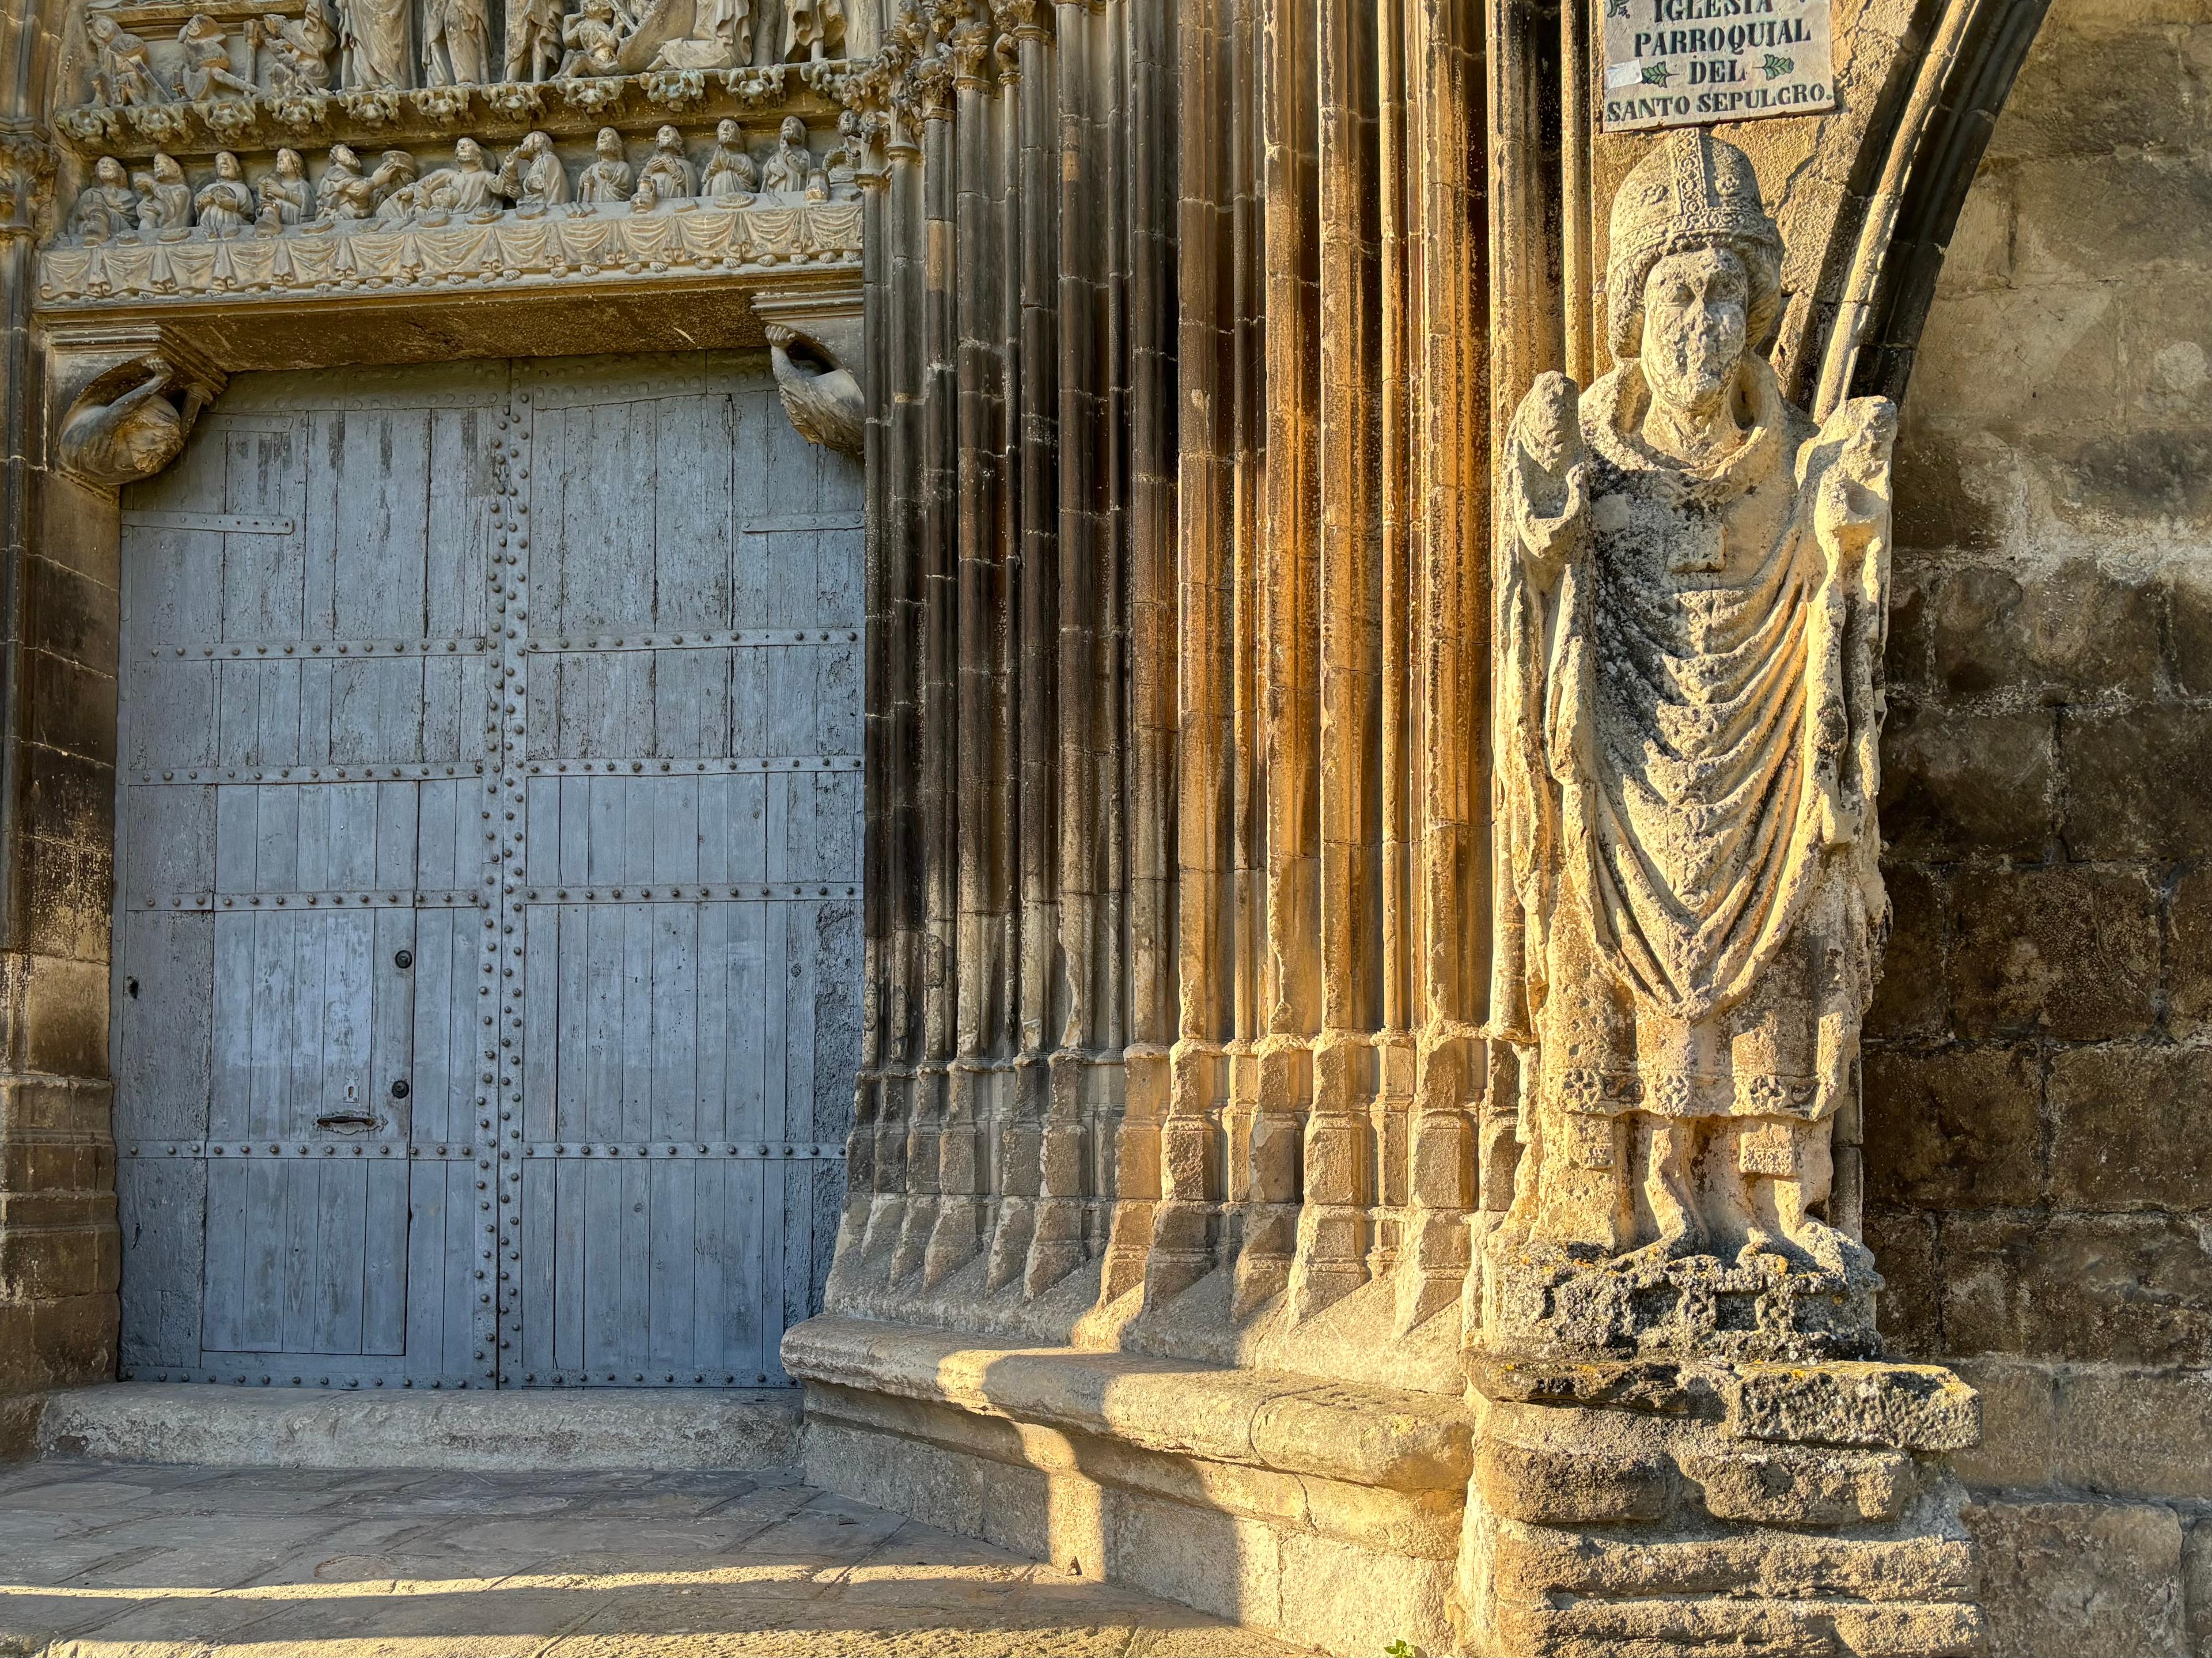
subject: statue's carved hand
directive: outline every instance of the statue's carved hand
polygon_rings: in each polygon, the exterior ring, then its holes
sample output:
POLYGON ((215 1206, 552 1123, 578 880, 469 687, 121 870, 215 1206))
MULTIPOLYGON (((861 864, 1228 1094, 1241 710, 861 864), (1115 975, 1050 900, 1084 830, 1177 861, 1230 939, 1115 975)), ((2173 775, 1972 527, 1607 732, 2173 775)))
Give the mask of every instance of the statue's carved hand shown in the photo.
POLYGON ((1850 399, 1830 416, 1814 442, 1828 459, 1818 483, 1813 523, 1832 579, 1848 579, 1853 563, 1887 528, 1891 513, 1891 460, 1897 425, 1896 406, 1887 398, 1868 398, 1850 399))
POLYGON ((1517 410, 1511 426, 1508 485, 1514 497, 1524 553, 1531 559, 1540 580, 1548 581, 1564 560, 1572 557, 1588 500, 1588 463, 1579 422, 1579 387, 1565 374, 1550 371, 1538 377, 1517 410))

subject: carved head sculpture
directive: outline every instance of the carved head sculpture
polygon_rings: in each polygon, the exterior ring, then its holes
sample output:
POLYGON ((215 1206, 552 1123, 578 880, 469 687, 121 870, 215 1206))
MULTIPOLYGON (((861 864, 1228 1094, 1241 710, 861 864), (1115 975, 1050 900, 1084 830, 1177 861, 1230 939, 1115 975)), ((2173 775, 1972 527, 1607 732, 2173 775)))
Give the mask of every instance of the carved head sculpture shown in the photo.
POLYGON ((119 27, 113 18, 101 12, 94 11, 88 15, 86 25, 88 36, 96 46, 106 47, 111 45, 120 33, 119 27))
POLYGON ((857 149, 861 129, 861 115, 857 109, 848 107, 841 111, 838 119, 838 131, 848 149, 857 149))
POLYGON ((804 122, 799 117, 791 116, 786 118, 781 125, 781 137, 783 145, 793 148, 803 148, 807 141, 807 131, 804 122))
POLYGON ((184 176, 180 165, 171 156, 165 152, 156 152, 152 161, 152 176, 158 185, 174 185, 183 183, 184 176))
POLYGON ((595 141, 595 151, 602 160, 618 161, 623 159, 623 146, 619 134, 611 127, 604 127, 599 130, 595 141))
POLYGON ((242 177, 240 166, 235 154, 223 150, 216 155, 214 164, 216 178, 227 181, 239 181, 242 177))
POLYGON ((664 152, 680 152, 682 146, 682 135, 674 125, 664 125, 659 128, 656 136, 656 148, 664 152))
POLYGON ((111 190, 120 190, 127 185, 127 173, 121 161, 113 156, 101 156, 95 164, 94 173, 99 183, 111 190))
POLYGON ((275 169, 277 176, 288 181, 298 180, 303 174, 303 164, 301 157, 295 150, 287 148, 278 149, 275 161, 275 169))
POLYGON ((194 14, 180 29, 178 38, 180 43, 189 46, 205 41, 221 41, 223 37, 223 30, 212 18, 204 14, 194 14))
POLYGON ((483 170, 484 165, 483 151, 479 143, 471 137, 464 136, 457 140, 455 147, 455 161, 461 170, 471 172, 483 170))
POLYGON ((360 163, 355 153, 345 144, 334 144, 329 151, 328 161, 331 168, 346 173, 359 174, 360 163))
MULTIPOLYGON (((1735 349, 1764 352, 1771 346, 1780 317, 1779 269, 1782 252, 1779 231, 1763 209, 1755 168, 1744 151, 1701 129, 1682 129, 1672 133, 1632 169, 1614 199, 1607 275, 1609 343, 1616 358, 1642 357, 1650 343, 1652 321, 1647 293, 1656 266, 1690 255, 1700 273, 1690 282, 1703 302, 1741 309, 1742 339, 1735 349)), ((1662 308, 1662 325, 1677 329, 1689 297, 1662 308)), ((1662 283, 1672 295, 1687 268, 1671 264, 1662 283)), ((1664 396, 1670 387, 1654 386, 1664 396)))
POLYGON ((738 143, 740 135, 738 123, 733 119, 725 118, 718 123, 716 130, 717 143, 725 147, 733 146, 738 143))

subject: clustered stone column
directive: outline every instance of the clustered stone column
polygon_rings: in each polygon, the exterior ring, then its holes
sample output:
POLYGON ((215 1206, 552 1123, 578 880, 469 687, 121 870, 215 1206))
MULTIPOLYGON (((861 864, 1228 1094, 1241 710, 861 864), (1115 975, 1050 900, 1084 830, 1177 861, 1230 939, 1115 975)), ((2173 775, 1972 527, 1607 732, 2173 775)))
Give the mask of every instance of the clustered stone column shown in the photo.
POLYGON ((1479 23, 1453 6, 1280 0, 1264 7, 1109 0, 1094 4, 908 7, 850 96, 867 112, 873 668, 867 1051, 833 1309, 958 1323, 1037 1304, 1149 1319, 1217 1272, 1227 1273, 1228 1322, 1306 1319, 1370 1285, 1386 1330, 1402 1334, 1455 1305, 1466 1278, 1487 1059, 1480 1029, 1487 981, 1486 476, 1482 203, 1473 90, 1479 23))
POLYGON ((951 1400, 919 1346, 872 1356, 857 1319, 1329 1378, 1414 1421, 1421 1394, 1463 1398, 1479 1437, 1451 1615, 1467 1647, 1486 1652, 1684 1651, 1773 1637, 1775 1651, 1955 1652, 1977 1639, 1972 1561, 1943 1455, 1973 1436, 1974 1397, 1945 1371, 1881 1363, 1872 1259, 1856 1237, 1856 1039, 1887 924, 1874 816, 1893 410, 1861 400, 1817 427, 1786 403, 1771 367, 1783 248, 1745 154, 1697 132, 1659 142, 1619 193, 1607 252, 1612 372, 1584 392, 1547 367, 1595 355, 1577 317, 1532 326, 1557 252, 1557 188, 1586 189, 1587 156, 1547 121, 1534 8, 1436 0, 1075 0, 1056 6, 908 3, 849 93, 866 134, 871 669, 866 1042, 830 1319, 786 1344, 848 1431, 855 1388, 951 1400))

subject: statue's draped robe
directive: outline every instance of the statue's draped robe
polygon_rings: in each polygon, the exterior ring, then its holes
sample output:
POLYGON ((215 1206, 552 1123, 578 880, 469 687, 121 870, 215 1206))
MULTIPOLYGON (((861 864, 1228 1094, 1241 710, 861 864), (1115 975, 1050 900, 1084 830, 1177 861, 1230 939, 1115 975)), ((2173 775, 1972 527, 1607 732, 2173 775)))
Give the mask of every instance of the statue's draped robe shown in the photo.
MULTIPOLYGON (((1751 425, 1741 444, 1708 466, 1687 469, 1648 448, 1638 434, 1650 394, 1633 360, 1596 383, 1580 402, 1589 462, 1586 537, 1547 592, 1513 556, 1501 566, 1500 770, 1511 890, 1502 920, 1496 1005, 1501 1034, 1540 1048, 1532 1104, 1576 1114, 1822 1120, 1844 1098, 1885 918, 1872 800, 1884 576, 1878 570, 1831 578, 1813 525, 1813 504, 1836 448, 1784 404, 1764 360, 1747 358, 1738 392, 1751 425)), ((1509 490, 1508 534, 1517 534, 1528 508, 1509 490)))

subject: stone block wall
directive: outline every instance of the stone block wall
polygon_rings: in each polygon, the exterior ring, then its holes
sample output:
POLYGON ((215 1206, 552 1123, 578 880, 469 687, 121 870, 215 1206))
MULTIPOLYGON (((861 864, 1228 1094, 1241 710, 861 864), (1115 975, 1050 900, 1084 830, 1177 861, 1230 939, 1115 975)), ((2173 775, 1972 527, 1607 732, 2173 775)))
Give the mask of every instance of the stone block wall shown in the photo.
POLYGON ((2212 1654, 2212 7, 2176 0, 2056 0, 1996 130, 1954 240, 1905 404, 1883 806, 1896 929, 1866 1051, 1869 1235, 1891 1284, 1882 1310, 1893 1351, 1953 1365, 1985 1392, 1985 1444, 1960 1460, 1989 1561, 1992 1649, 2009 1655, 2212 1654))
POLYGON ((119 1263, 108 1076, 109 928, 116 744, 118 588, 114 496, 42 476, 23 544, 9 548, 4 640, 11 688, 0 774, 9 835, 0 921, 0 1457, 21 1450, 32 1390, 113 1376, 119 1263))

